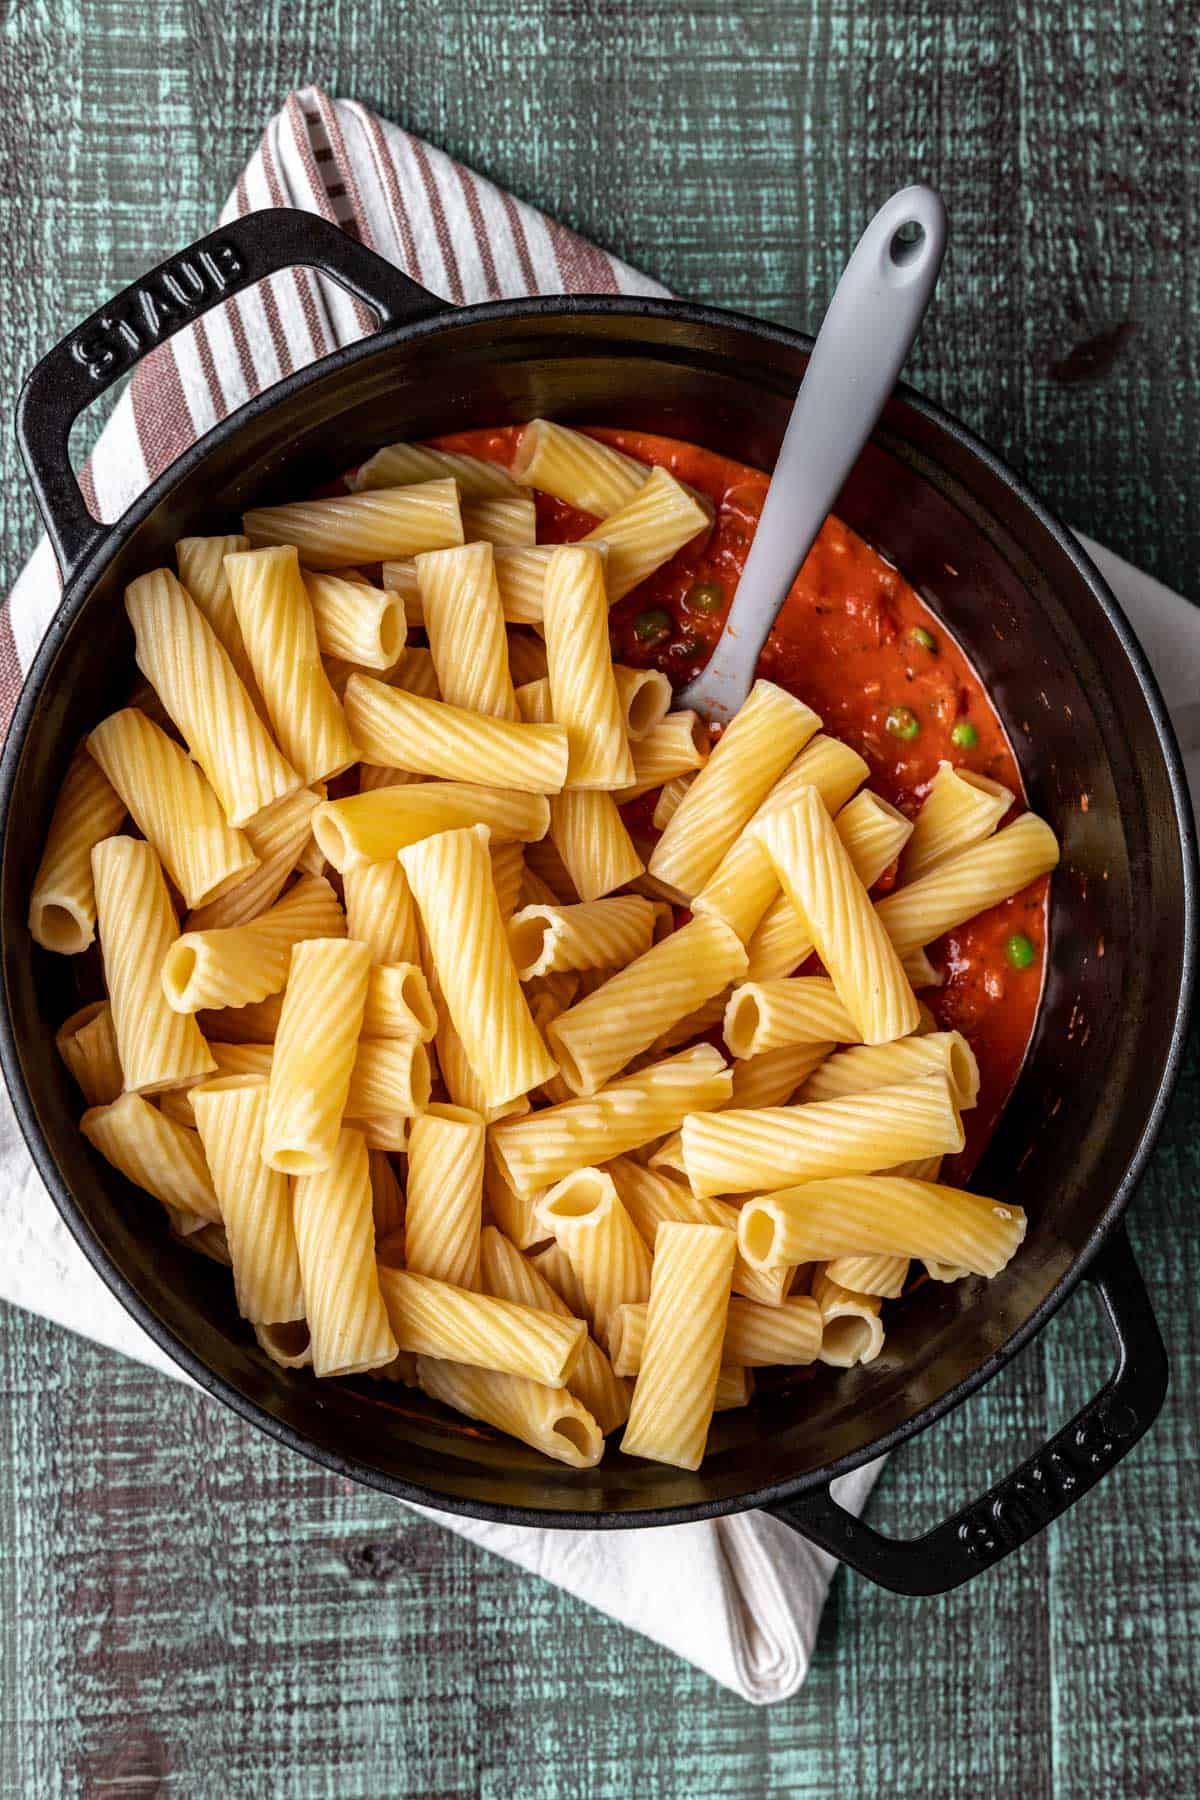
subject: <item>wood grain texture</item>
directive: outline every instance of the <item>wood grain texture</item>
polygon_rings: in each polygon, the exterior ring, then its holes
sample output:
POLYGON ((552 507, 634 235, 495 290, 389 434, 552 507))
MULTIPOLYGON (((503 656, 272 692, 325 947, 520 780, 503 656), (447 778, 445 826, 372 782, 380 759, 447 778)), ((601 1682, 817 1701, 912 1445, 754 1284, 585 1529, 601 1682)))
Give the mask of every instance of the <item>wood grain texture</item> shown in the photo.
MULTIPOLYGON (((0 377, 9 396, 40 350, 124 281, 208 226, 267 115, 305 78, 373 104, 690 294, 811 328, 870 207, 906 178, 930 177, 947 195, 955 237, 935 310, 912 363, 912 378, 1006 453, 1062 514, 1195 598, 1198 527, 1200 14, 1183 0, 816 0, 796 8, 777 0, 414 0, 168 0, 140 9, 112 0, 45 0, 0 11, 0 224, 5 232, 0 377)), ((1198 1276, 1191 1210, 1200 1181, 1200 1059, 1195 1051, 1132 1220, 1132 1236, 1158 1300, 1174 1368, 1166 1413, 1132 1459, 1034 1545, 967 1589, 937 1601, 901 1602, 844 1573, 835 1582, 808 1685, 784 1707, 754 1712, 666 1654, 446 1533, 285 1453, 206 1400, 24 1315, 0 1311, 0 1795, 628 1796, 1155 1796, 1197 1788, 1200 1586, 1195 1555, 1198 1276)), ((981 1397, 891 1460, 871 1515, 884 1529, 919 1530, 1028 1453, 1105 1378, 1110 1351, 1083 1295, 981 1397)), ((9 435, 0 485, 0 579, 6 589, 37 535, 9 435)))

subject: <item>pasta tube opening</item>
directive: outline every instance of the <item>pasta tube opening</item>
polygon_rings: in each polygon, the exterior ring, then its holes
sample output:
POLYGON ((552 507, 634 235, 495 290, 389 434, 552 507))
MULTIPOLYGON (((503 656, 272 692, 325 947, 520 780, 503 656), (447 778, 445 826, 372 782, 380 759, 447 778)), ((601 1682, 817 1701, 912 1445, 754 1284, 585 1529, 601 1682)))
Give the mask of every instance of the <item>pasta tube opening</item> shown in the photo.
POLYGON ((575 1219, 589 1217, 604 1203, 609 1191, 608 1181, 597 1169, 582 1169, 560 1183, 554 1195, 543 1201, 541 1208, 543 1216, 553 1219, 575 1219))
POLYGON ((92 922, 82 906, 65 897, 56 901, 35 900, 30 910, 30 931, 35 940, 45 948, 60 954, 76 955, 87 948, 91 941, 93 929, 92 922))

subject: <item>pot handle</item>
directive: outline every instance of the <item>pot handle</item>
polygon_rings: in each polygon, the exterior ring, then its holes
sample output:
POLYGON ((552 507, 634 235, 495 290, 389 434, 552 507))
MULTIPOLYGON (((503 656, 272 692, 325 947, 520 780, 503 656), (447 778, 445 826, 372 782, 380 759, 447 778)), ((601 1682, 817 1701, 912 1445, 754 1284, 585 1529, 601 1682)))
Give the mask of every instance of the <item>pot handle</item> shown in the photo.
POLYGON ((377 313, 381 325, 409 324, 446 310, 448 305, 332 223, 302 210, 281 208, 254 212, 217 229, 132 283, 56 345, 36 366, 24 384, 17 407, 18 438, 34 491, 60 564, 64 587, 111 528, 92 518, 70 461, 70 432, 76 418, 155 348, 220 304, 271 274, 305 265, 331 277, 377 313))
POLYGON ((1082 1497, 1128 1453, 1158 1416, 1168 1387, 1167 1356, 1147 1293, 1124 1230, 1119 1228, 1086 1272, 1100 1294, 1117 1349, 1116 1368, 1104 1387, 1040 1451, 970 1504, 918 1539, 888 1539, 838 1504, 827 1485, 768 1510, 800 1533, 886 1589, 910 1596, 940 1594, 963 1584, 1028 1541, 1082 1497))

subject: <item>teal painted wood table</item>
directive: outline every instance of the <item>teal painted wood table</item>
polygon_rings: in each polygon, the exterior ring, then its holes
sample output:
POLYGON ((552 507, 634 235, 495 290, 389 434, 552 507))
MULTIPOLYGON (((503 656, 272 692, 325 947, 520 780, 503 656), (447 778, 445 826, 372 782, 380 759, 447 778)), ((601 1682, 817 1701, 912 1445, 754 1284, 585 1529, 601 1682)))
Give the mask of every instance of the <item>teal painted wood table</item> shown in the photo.
MULTIPOLYGON (((1196 600, 1200 523, 1200 86, 1200 14, 1183 0, 808 0, 702 0, 684 9, 666 0, 162 0, 20 0, 0 10, 0 364, 8 397, 40 350, 101 298, 208 224, 262 124, 291 86, 311 78, 397 118, 689 294, 812 327, 858 225, 890 187, 928 177, 947 195, 955 235, 937 306, 912 362, 912 379, 1009 455, 1060 513, 1196 600)), ((1018 1558, 946 1599, 904 1604, 843 1573, 834 1584, 808 1686, 790 1703, 762 1713, 546 1586, 284 1452, 200 1397, 25 1315, 0 1312, 0 1795, 736 1796, 1110 1796, 1192 1794, 1200 1783, 1200 1595, 1196 1525, 1200 1060, 1194 1050, 1130 1226, 1174 1360, 1172 1393, 1157 1428, 1120 1472, 1018 1558)), ((1108 1348, 1083 1296, 981 1398, 891 1460, 872 1508, 887 1529, 920 1529, 1030 1451, 1103 1379, 1108 1348)), ((3 435, 0 549, 6 588, 36 537, 10 433, 3 435)))

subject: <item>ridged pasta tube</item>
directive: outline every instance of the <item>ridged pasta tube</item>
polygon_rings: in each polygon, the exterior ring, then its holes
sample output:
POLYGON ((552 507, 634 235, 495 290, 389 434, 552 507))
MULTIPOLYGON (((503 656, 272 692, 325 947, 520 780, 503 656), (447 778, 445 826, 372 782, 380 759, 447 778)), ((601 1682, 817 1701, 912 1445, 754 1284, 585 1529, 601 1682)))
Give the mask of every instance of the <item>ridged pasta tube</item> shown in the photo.
POLYGON ((273 1042, 277 1034, 283 1005, 283 993, 277 993, 260 1002, 251 1003, 241 1008, 228 1008, 202 1012, 198 1017, 202 1032, 209 1039, 242 1045, 258 1045, 273 1042))
POLYGON ((580 541, 590 543, 602 542, 608 547, 607 590, 611 603, 623 597, 701 533, 711 530, 712 518, 698 498, 662 468, 655 468, 637 492, 580 541))
POLYGON ((449 478, 455 480, 463 500, 522 494, 522 488, 513 475, 499 463, 462 453, 451 453, 422 444, 396 443, 376 452, 362 464, 348 480, 348 485, 356 492, 404 486, 449 478))
POLYGON ((214 790, 230 825, 240 828, 274 802, 304 784, 270 737, 228 654, 199 609, 171 573, 162 568, 139 577, 126 590, 125 605, 135 633, 137 665, 150 682, 214 790))
POLYGON ((425 976, 419 965, 407 962, 392 964, 373 964, 370 974, 364 1011, 362 1030, 364 1039, 416 1039, 425 1044, 432 1041, 437 1029, 437 1015, 425 976))
POLYGON ((549 1387, 559 1387, 572 1378, 587 1334, 584 1322, 466 1290, 408 1270, 386 1268, 379 1271, 380 1285, 398 1347, 428 1356, 521 1376, 549 1387))
POLYGON ((89 1106, 107 1105, 119 1096, 124 1086, 110 1003, 105 1000, 91 1003, 73 1013, 58 1030, 54 1039, 59 1053, 89 1106))
MULTIPOLYGON (((561 1317, 571 1317, 571 1309, 545 1276, 494 1226, 485 1226, 482 1233, 480 1251, 481 1280, 483 1291, 497 1298, 546 1311, 561 1317)), ((567 1388, 594 1417, 603 1435, 615 1430, 628 1416, 630 1393, 629 1385, 617 1378, 605 1353, 590 1336, 585 1341, 567 1388)))
POLYGON ((873 1362, 883 1348, 884 1330, 880 1315, 881 1303, 879 1297, 847 1290, 829 1276, 827 1268, 814 1271, 811 1290, 813 1302, 819 1304, 823 1328, 819 1361, 835 1367, 844 1368, 873 1362))
POLYGON ((485 1147, 484 1178, 484 1199, 486 1212, 508 1239, 523 1252, 543 1242, 546 1234, 535 1215, 535 1195, 516 1192, 501 1167, 489 1142, 485 1147))
POLYGON ((409 1132, 405 1259, 407 1268, 459 1287, 477 1289, 480 1285, 479 1275, 485 1128, 482 1116, 459 1107, 436 1105, 414 1120, 409 1132))
MULTIPOLYGON (((870 890, 896 858, 910 830, 909 822, 893 807, 870 792, 860 793, 842 807, 834 820, 835 830, 864 889, 870 890)), ((750 979, 765 981, 790 975, 813 953, 814 945, 810 927, 787 893, 777 892, 747 944, 750 979)), ((772 879, 778 884, 776 872, 772 866, 772 879)))
POLYGON ((561 971, 619 968, 651 949, 655 920, 653 903, 639 896, 619 896, 570 906, 551 904, 526 906, 510 918, 508 928, 509 941, 521 980, 561 971))
POLYGON ((450 781, 427 781, 380 789, 322 803, 313 817, 314 836, 331 864, 343 874, 365 862, 391 861, 405 847, 435 834, 477 824, 486 825, 495 843, 532 841, 544 836, 549 824, 549 809, 545 796, 534 792, 506 792, 502 788, 450 781))
POLYGON ((300 788, 278 801, 248 822, 243 832, 258 861, 257 866, 213 900, 189 913, 185 926, 188 931, 220 929, 248 923, 269 908, 299 865, 306 850, 312 846, 311 817, 320 796, 310 788, 300 788))
POLYGON ((383 862, 357 864, 342 873, 348 936, 368 945, 375 965, 417 963, 420 956, 420 939, 416 910, 406 876, 395 859, 383 862))
POLYGON ((257 710, 266 717, 237 619, 224 566, 224 556, 250 549, 249 540, 240 533, 212 537, 187 537, 176 542, 175 549, 179 580, 204 616, 228 654, 235 670, 257 710))
POLYGON ((944 1185, 879 1175, 874 1177, 852 1176, 814 1181, 749 1200, 739 1213, 739 1247, 747 1261, 759 1266, 871 1254, 908 1255, 951 1263, 992 1278, 1004 1268, 1024 1239, 1027 1217, 1022 1209, 944 1185))
POLYGON ((79 1127, 85 1138, 126 1178, 158 1199, 170 1212, 218 1223, 222 1215, 198 1134, 164 1116, 138 1093, 126 1092, 108 1105, 94 1107, 85 1112, 79 1127))
POLYGON ((730 1105, 745 1109, 779 1106, 785 1103, 825 1060, 835 1046, 831 1041, 806 1044, 791 1044, 734 1062, 730 1105))
MULTIPOLYGON (((659 1228, 665 1222, 715 1225, 737 1232, 737 1208, 720 1199, 697 1197, 685 1186, 655 1168, 643 1166, 627 1156, 609 1162, 607 1169, 637 1230, 653 1254, 659 1228)), ((733 1291, 768 1305, 777 1305, 783 1298, 784 1287, 775 1272, 753 1268, 739 1256, 735 1260, 731 1281, 733 1291)))
POLYGON ((593 1097, 572 1099, 524 1118, 503 1121, 491 1127, 490 1142, 503 1172, 517 1193, 528 1194, 546 1188, 583 1165, 605 1162, 676 1129, 686 1115, 726 1102, 731 1088, 731 1075, 718 1050, 703 1044, 613 1082, 593 1097))
POLYGON ((859 1046, 828 1058, 808 1078, 802 1096, 805 1102, 833 1099, 911 1080, 930 1070, 939 1070, 947 1076, 957 1107, 967 1110, 976 1104, 980 1081, 978 1063, 967 1039, 955 1030, 908 1038, 880 1046, 859 1046))
POLYGON ((961 1151, 965 1136, 946 1076, 932 1071, 919 1079, 830 1101, 783 1107, 688 1114, 682 1125, 683 1160, 692 1190, 704 1196, 784 1187, 829 1176, 881 1170, 913 1157, 961 1151))
POLYGON ((328 572, 306 571, 302 580, 311 607, 321 656, 339 658, 365 669, 392 670, 403 655, 407 632, 407 621, 403 599, 395 593, 328 572))
POLYGON ((544 1386, 522 1377, 419 1355, 417 1359, 417 1380, 424 1393, 461 1413, 484 1422, 560 1462, 574 1468, 592 1468, 600 1461, 605 1446, 598 1422, 567 1389, 544 1386))
POLYGON ((673 694, 670 682, 661 671, 614 664, 612 671, 620 700, 627 738, 631 744, 644 738, 665 719, 669 711, 673 694))
POLYGON ((816 789, 802 788, 789 810, 772 814, 754 828, 772 861, 786 896, 808 923, 818 953, 864 1043, 877 1044, 910 1034, 919 1022, 917 1003, 896 953, 816 789))
POLYGON ((158 859, 148 842, 115 836, 94 846, 92 861, 105 975, 119 1057, 127 1091, 153 1094, 211 1073, 215 1066, 194 1018, 173 1011, 163 991, 160 971, 178 936, 178 926, 158 859))
POLYGON ((126 806, 82 743, 75 751, 56 802, 46 842, 33 883, 28 916, 29 929, 34 940, 48 950, 64 954, 80 954, 94 939, 97 913, 91 863, 93 847, 117 831, 125 816, 126 806))
MULTIPOLYGON (((721 1354, 723 1367, 803 1366, 816 1362, 822 1346, 822 1314, 816 1300, 807 1296, 788 1298, 775 1305, 763 1305, 734 1293, 730 1299, 721 1354)), ((624 1376, 635 1376, 640 1369, 645 1339, 647 1307, 628 1303, 617 1310, 609 1334, 609 1348, 614 1367, 624 1376)))
POLYGON ((663 785, 656 803, 652 821, 656 830, 661 832, 673 816, 691 784, 693 777, 688 774, 674 777, 663 785))
POLYGON ((332 888, 322 877, 304 876, 275 906, 245 925, 216 930, 184 933, 171 945, 162 962, 162 987, 170 1006, 178 1013, 195 1013, 203 1009, 242 1007, 281 990, 286 983, 293 946, 307 939, 345 936, 345 919, 332 888))
POLYGON ((357 1045, 345 1107, 345 1116, 351 1120, 378 1120, 398 1115, 407 1118, 422 1111, 430 1101, 431 1073, 428 1051, 418 1037, 372 1039, 362 1036, 357 1045))
POLYGON ((489 832, 484 825, 445 832, 404 848, 399 855, 416 901, 450 1019, 490 1106, 501 1105, 539 1086, 556 1072, 554 1063, 534 1024, 517 976, 495 892, 488 853, 489 832))
POLYGON ((543 600, 543 629, 545 636, 552 715, 567 730, 569 753, 567 788, 611 791, 627 785, 634 779, 634 765, 626 735, 624 706, 613 674, 608 625, 608 603, 603 559, 594 548, 566 543, 555 548, 547 564, 543 600))
POLYGON ((375 1257, 371 1177, 367 1147, 359 1133, 343 1129, 335 1137, 332 1153, 322 1169, 299 1176, 293 1187, 294 1230, 312 1346, 313 1370, 318 1377, 343 1376, 383 1367, 395 1358, 398 1347, 391 1331, 380 1288, 375 1257))
POLYGON ((567 776, 568 752, 566 731, 559 725, 529 725, 472 713, 442 702, 410 694, 357 673, 346 683, 345 708, 354 738, 364 761, 382 763, 451 781, 462 780, 536 794, 559 793, 567 776))
MULTIPOLYGON (((592 902, 642 875, 644 866, 611 794, 599 790, 571 789, 549 797, 549 844, 541 848, 556 851, 574 891, 567 898, 592 902)), ((550 720, 550 692, 548 679, 544 678, 517 688, 517 704, 526 723, 544 723, 550 720)))
POLYGON ((698 715, 688 709, 670 713, 641 738, 629 743, 634 765, 634 785, 618 792, 615 799, 622 804, 681 776, 693 776, 706 765, 711 750, 707 729, 698 715))
POLYGON ((344 938, 307 939, 293 947, 271 1070, 263 1154, 269 1165, 287 1175, 306 1175, 327 1168, 334 1160, 357 1052, 370 969, 370 954, 366 946, 344 938))
POLYGON ((529 1255, 530 1264, 561 1298, 569 1313, 582 1320, 586 1313, 586 1302, 577 1276, 565 1252, 555 1239, 529 1255))
POLYGON ((379 1151, 369 1151, 369 1165, 371 1184, 373 1217, 377 1248, 381 1242, 398 1233, 402 1238, 406 1205, 405 1196, 388 1155, 379 1151))
POLYGON ((307 1320, 277 1325, 254 1325, 253 1330, 259 1346, 273 1363, 287 1369, 312 1367, 312 1345, 307 1320))
POLYGON ((593 1335, 603 1342, 613 1310, 624 1301, 645 1299, 649 1293, 651 1256, 621 1200, 611 1176, 601 1168, 581 1168, 548 1190, 536 1208, 539 1221, 564 1249, 579 1282, 593 1335))
POLYGON ((990 837, 1013 804, 1014 794, 1000 782, 942 760, 914 824, 913 832, 901 859, 900 879, 903 884, 917 878, 948 857, 990 837))
POLYGON ((668 1222, 659 1229, 641 1361, 622 1445, 624 1453, 694 1470, 700 1466, 712 1417, 730 1297, 730 1278, 736 1246, 732 1233, 719 1227, 668 1222))
POLYGON ((423 618, 442 698, 452 706, 514 722, 518 717, 509 665, 504 615, 495 573, 494 554, 490 543, 470 542, 460 547, 426 553, 415 558, 423 618))
POLYGON ((243 516, 244 531, 253 546, 295 545, 305 567, 322 570, 415 556, 420 552, 461 544, 464 540, 458 490, 453 478, 437 478, 426 482, 255 509, 243 516))
POLYGON ((240 1314, 255 1323, 285 1323, 305 1317, 305 1302, 292 1218, 292 1202, 288 1178, 265 1165, 261 1155, 267 1100, 267 1079, 261 1075, 221 1077, 194 1088, 191 1101, 226 1233, 240 1314))
POLYGON ((529 548, 536 544, 536 505, 531 493, 514 496, 496 496, 462 503, 463 536, 467 543, 482 541, 495 546, 529 548))
POLYGON ((188 907, 200 906, 224 893, 257 865, 258 860, 245 834, 228 825, 218 799, 201 772, 185 751, 139 711, 129 707, 107 717, 88 737, 88 748, 139 828, 151 844, 188 907))
POLYGON ((843 1256, 825 1264, 824 1274, 832 1283, 856 1296, 868 1295, 883 1298, 897 1298, 902 1294, 910 1263, 909 1257, 885 1255, 843 1256))
POLYGON ((651 476, 651 467, 592 437, 543 418, 530 421, 521 432, 512 466, 515 478, 576 508, 604 520, 632 501, 651 476))
POLYGON ((265 701, 276 741, 306 783, 342 772, 358 759, 344 712, 323 667, 313 611, 301 574, 294 546, 275 546, 235 554, 226 559, 226 568, 238 621, 259 688, 265 701))
POLYGON ((601 988, 560 1015, 548 1028, 548 1039, 564 1079, 575 1092, 593 1094, 674 1023, 690 1013, 745 972, 745 951, 737 935, 719 920, 696 918, 610 977, 601 988))
POLYGON ((724 1012, 724 1042, 736 1058, 747 1058, 797 1043, 857 1043, 859 1036, 858 1029, 844 1007, 831 980, 816 976, 779 979, 771 982, 748 982, 736 986, 724 1012))
POLYGON ((699 894, 786 768, 820 728, 820 718, 806 704, 773 683, 760 679, 722 736, 656 845, 648 866, 651 874, 689 895, 699 894))
MULTIPOLYGON (((761 820, 789 806, 803 786, 815 786, 829 815, 836 816, 869 774, 868 765, 860 755, 839 740, 818 731, 779 778, 694 899, 694 910, 724 918, 747 943, 780 889, 775 869, 751 829, 761 820)), ((910 823, 889 806, 886 810, 899 825, 898 846, 912 829, 910 823)))
POLYGON ((878 902, 878 916, 895 948, 902 953, 927 944, 1009 897, 1058 865, 1059 845, 1049 826, 1034 814, 1026 813, 991 837, 937 864, 929 872, 878 902))

